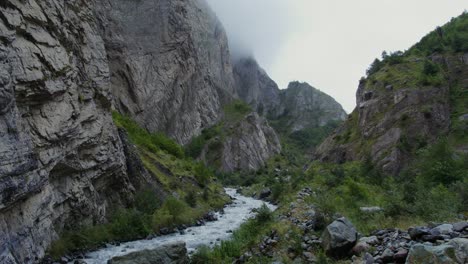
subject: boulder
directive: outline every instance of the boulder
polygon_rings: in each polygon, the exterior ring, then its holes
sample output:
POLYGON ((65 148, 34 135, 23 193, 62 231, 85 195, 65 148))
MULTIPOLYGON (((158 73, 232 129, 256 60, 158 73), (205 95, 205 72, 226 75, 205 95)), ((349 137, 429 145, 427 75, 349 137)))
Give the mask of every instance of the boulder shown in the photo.
POLYGON ((453 226, 453 230, 457 232, 461 232, 466 229, 468 228, 468 222, 464 221, 466 222, 462 222, 454 223, 453 226))
POLYGON ((398 250, 397 253, 394 254, 394 259, 395 263, 405 263, 405 261, 408 255, 408 250, 403 248, 402 248, 398 250))
POLYGON ((357 239, 357 233, 355 228, 350 221, 343 217, 336 220, 327 226, 321 237, 322 242, 322 246, 327 254, 334 257, 343 257, 349 254, 350 251, 356 243, 357 239))
POLYGON ((384 263, 388 263, 392 262, 394 258, 394 254, 392 250, 388 248, 386 249, 385 249, 381 256, 381 258, 384 263))
POLYGON ((431 230, 431 234, 444 235, 451 234, 449 233, 453 232, 453 225, 451 224, 444 224, 437 226, 431 230))
POLYGON ((177 242, 172 244, 162 246, 152 250, 145 250, 131 253, 123 256, 115 257, 108 261, 108 264, 186 264, 191 262, 188 256, 186 247, 184 242, 177 242))
POLYGON ((417 244, 412 246, 407 257, 406 264, 453 264, 458 263, 455 256, 455 249, 453 246, 444 244, 444 245, 435 246, 431 246, 423 244, 417 244))
POLYGON ((264 199, 270 196, 271 194, 272 193, 270 188, 266 188, 264 189, 260 192, 259 197, 260 199, 264 199))
POLYGON ((466 238, 455 238, 447 243, 455 248, 455 255, 458 262, 459 263, 464 263, 462 264, 468 263, 468 239, 466 238))
POLYGON ((408 232, 412 240, 417 240, 426 235, 430 235, 430 231, 428 228, 424 227, 413 227, 408 229, 408 232))

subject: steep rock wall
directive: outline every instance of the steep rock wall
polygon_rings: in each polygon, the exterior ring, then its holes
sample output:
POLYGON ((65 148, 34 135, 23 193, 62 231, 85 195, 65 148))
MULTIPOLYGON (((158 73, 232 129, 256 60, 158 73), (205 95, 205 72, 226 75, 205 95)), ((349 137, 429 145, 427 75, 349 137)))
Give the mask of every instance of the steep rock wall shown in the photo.
POLYGON ((109 73, 104 42, 99 36, 91 2, 85 1, 44 0, 36 1, 3 0, 0 4, 0 263, 31 263, 44 256, 44 251, 53 239, 57 238, 57 233, 65 228, 103 222, 110 205, 126 204, 131 199, 133 188, 127 177, 122 146, 110 114, 111 103, 109 73))
POLYGON ((111 74, 112 90, 116 99, 115 103, 120 112, 129 114, 150 131, 162 131, 174 138, 180 143, 185 144, 195 135, 199 134, 202 129, 212 125, 219 120, 223 104, 230 101, 235 94, 231 62, 226 34, 221 24, 204 0, 173 0, 150 1, 105 0, 97 1, 98 9, 98 16, 102 19, 100 27, 106 44, 111 74))

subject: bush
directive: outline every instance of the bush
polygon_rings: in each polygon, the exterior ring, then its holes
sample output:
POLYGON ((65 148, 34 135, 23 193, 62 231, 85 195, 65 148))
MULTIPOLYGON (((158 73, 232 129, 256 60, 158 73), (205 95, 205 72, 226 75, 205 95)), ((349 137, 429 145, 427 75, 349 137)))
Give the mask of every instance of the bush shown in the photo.
POLYGON ((272 220, 273 218, 273 214, 266 204, 263 204, 257 211, 256 219, 258 222, 259 223, 265 223, 272 220))
POLYGON ((199 184, 203 187, 205 187, 213 176, 214 174, 212 170, 205 166, 202 162, 198 162, 195 166, 194 169, 195 177, 199 184))

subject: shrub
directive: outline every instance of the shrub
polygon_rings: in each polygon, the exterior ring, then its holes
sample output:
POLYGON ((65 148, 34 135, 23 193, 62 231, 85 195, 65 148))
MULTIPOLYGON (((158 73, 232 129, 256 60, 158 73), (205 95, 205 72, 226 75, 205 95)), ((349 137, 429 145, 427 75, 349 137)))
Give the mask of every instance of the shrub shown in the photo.
POLYGON ((203 187, 204 187, 208 184, 209 180, 213 177, 214 174, 212 170, 211 170, 207 167, 201 162, 199 162, 195 165, 194 169, 195 177, 199 184, 203 187))
POLYGON ((194 191, 189 191, 185 197, 185 200, 187 204, 193 208, 196 207, 197 203, 196 196, 194 191))
POLYGON ((256 219, 258 222, 259 223, 264 223, 269 221, 273 219, 273 215, 271 210, 270 210, 266 204, 263 204, 257 211, 256 219))

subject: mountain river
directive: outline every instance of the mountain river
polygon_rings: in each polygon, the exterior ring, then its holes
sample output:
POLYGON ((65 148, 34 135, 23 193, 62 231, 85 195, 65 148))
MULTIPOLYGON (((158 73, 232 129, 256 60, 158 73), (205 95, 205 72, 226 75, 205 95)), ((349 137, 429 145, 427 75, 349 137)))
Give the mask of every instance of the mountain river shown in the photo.
MULTIPOLYGON (((187 228, 183 234, 178 233, 156 237, 152 239, 146 239, 122 243, 118 246, 112 245, 108 245, 104 248, 86 254, 84 261, 89 264, 100 264, 105 263, 113 257, 125 255, 130 253, 147 249, 153 249, 159 246, 179 241, 185 241, 189 253, 193 252, 199 247, 203 245, 212 246, 230 238, 233 230, 238 229, 242 223, 255 216, 253 209, 261 207, 264 202, 253 198, 243 196, 237 193, 235 189, 229 188, 225 188, 226 193, 233 198, 233 203, 224 207, 224 214, 217 213, 218 220, 213 222, 208 222, 204 225, 187 228)), ((271 210, 275 210, 276 206, 266 203, 271 210)))

